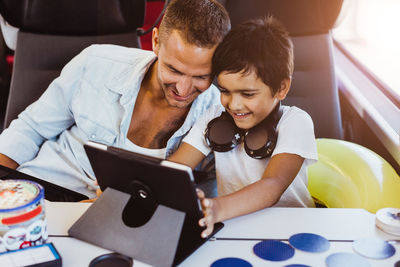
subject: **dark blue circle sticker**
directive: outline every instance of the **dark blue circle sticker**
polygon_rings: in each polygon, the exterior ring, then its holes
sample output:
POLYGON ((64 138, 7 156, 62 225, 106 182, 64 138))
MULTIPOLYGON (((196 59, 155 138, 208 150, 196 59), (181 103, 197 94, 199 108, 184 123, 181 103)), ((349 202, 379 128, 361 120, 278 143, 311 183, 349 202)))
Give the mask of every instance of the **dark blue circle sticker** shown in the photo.
POLYGON ((254 253, 259 257, 266 260, 275 261, 283 261, 293 257, 294 253, 295 253, 294 248, 287 244, 283 242, 275 240, 268 240, 257 243, 253 248, 254 253))
POLYGON ((352 253, 342 252, 338 252, 340 253, 335 253, 331 255, 326 258, 326 263, 327 267, 370 267, 370 265, 368 261, 364 258, 358 255, 352 253))
POLYGON ((390 244, 386 241, 375 238, 360 238, 362 239, 355 240, 353 243, 353 247, 354 251, 363 256, 374 259, 385 259, 390 257, 394 255, 396 251, 393 245, 390 244))
POLYGON ((230 258, 223 258, 216 261, 211 264, 211 267, 224 267, 228 266, 237 267, 252 267, 252 265, 248 262, 245 260, 238 258, 232 257, 228 257, 230 258))
POLYGON ((329 249, 330 245, 329 241, 325 238, 319 235, 310 233, 301 233, 293 235, 289 239, 289 243, 295 248, 303 251, 316 253, 323 252, 327 251, 329 249))

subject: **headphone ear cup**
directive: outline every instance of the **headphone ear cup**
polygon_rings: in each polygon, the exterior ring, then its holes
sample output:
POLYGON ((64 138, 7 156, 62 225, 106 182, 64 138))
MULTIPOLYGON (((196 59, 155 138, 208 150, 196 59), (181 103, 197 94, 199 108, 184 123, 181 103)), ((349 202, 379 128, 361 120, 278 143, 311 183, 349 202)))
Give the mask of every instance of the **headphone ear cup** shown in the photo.
POLYGON ((249 130, 245 136, 244 139, 247 146, 250 150, 257 150, 263 148, 268 141, 269 137, 268 129, 266 127, 262 127, 265 125, 259 125, 249 130))
POLYGON ((269 123, 265 124, 261 124, 254 127, 248 131, 244 138, 244 145, 246 153, 251 157, 259 159, 266 158, 272 155, 272 151, 273 152, 276 145, 277 139, 277 134, 275 128, 269 123))
POLYGON ((225 152, 230 150, 236 146, 240 142, 241 136, 236 125, 231 117, 223 112, 220 116, 212 120, 208 123, 205 135, 206 140, 211 149, 218 152, 225 152))

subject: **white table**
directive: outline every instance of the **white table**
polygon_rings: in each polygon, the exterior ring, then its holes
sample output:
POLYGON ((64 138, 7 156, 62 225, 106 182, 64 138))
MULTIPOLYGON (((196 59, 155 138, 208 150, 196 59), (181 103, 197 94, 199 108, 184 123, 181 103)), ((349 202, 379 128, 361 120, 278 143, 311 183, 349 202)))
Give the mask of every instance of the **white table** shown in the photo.
MULTIPOLYGON (((205 244, 183 262, 180 266, 208 266, 216 260, 225 257, 238 257, 246 260, 255 266, 283 266, 295 263, 316 266, 325 266, 325 260, 328 255, 337 252, 352 252, 352 241, 364 237, 378 237, 385 240, 400 240, 399 236, 388 235, 375 227, 375 215, 361 209, 336 209, 270 208, 255 213, 226 221, 225 226, 213 239, 205 244), (304 232, 319 234, 330 240, 330 249, 323 253, 309 253, 295 250, 295 256, 286 261, 278 262, 272 262, 261 259, 254 255, 252 251, 253 246, 262 239, 278 239, 286 242, 291 235, 304 232)), ((49 241, 53 242, 63 258, 63 267, 88 266, 89 262, 96 256, 111 252, 68 236, 67 232, 70 227, 90 205, 86 203, 64 203, 46 202, 46 210, 48 223, 49 241)), ((379 260, 367 259, 372 266, 393 266, 400 258, 400 242, 394 243, 396 254, 389 259, 379 260)), ((149 266, 135 260, 134 266, 149 266)))

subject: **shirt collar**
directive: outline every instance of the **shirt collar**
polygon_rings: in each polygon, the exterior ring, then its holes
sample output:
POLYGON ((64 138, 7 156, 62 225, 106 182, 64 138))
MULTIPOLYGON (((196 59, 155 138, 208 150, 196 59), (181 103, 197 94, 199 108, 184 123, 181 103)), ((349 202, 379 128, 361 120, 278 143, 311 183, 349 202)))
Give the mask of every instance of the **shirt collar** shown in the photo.
POLYGON ((112 91, 119 94, 123 96, 123 97, 133 91, 129 89, 133 87, 140 86, 143 79, 145 75, 152 63, 156 60, 156 56, 153 52, 149 51, 145 51, 142 55, 139 55, 137 59, 133 62, 125 67, 110 80, 106 83, 106 87, 112 91))

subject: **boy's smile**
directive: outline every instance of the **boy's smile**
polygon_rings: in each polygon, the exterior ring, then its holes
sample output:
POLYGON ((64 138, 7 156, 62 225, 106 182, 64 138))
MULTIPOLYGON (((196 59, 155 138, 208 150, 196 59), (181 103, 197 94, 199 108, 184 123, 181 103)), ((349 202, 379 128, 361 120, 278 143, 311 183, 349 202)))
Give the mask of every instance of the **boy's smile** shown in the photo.
POLYGON ((261 79, 257 77, 256 73, 252 71, 248 73, 229 73, 225 71, 218 75, 218 86, 221 92, 221 103, 234 120, 237 127, 244 129, 250 129, 259 123, 267 117, 279 101, 285 98, 287 91, 284 93, 280 91, 273 96, 272 95, 270 87, 264 83, 261 79))

